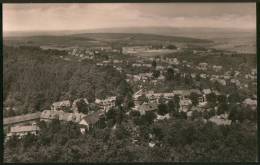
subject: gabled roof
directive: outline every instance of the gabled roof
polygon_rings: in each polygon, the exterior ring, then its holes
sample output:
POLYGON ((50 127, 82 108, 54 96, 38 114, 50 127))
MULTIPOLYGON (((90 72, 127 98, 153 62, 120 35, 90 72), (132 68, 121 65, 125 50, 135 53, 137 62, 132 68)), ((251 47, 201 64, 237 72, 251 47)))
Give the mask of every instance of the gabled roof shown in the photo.
POLYGON ((26 121, 35 120, 40 119, 41 112, 38 112, 34 113, 23 115, 16 116, 12 117, 4 118, 4 125, 13 124, 26 121))
POLYGON ((57 119, 61 121, 65 121, 70 122, 68 121, 77 122, 75 123, 80 122, 80 121, 85 115, 86 114, 76 113, 69 113, 61 111, 51 110, 44 110, 41 115, 41 119, 51 119, 49 120, 57 119))
POLYGON ((211 93, 211 89, 204 89, 202 90, 204 94, 210 94, 211 93))
POLYGON ((51 105, 55 107, 60 106, 70 106, 70 101, 69 100, 65 100, 63 101, 55 102, 51 105))
POLYGON ((58 111, 50 110, 45 110, 41 113, 40 118, 43 119, 59 119, 59 116, 58 111))
POLYGON ((89 124, 94 124, 99 120, 100 116, 104 114, 103 112, 99 111, 95 112, 92 113, 87 115, 88 116, 83 117, 82 121, 83 120, 84 120, 89 124))
POLYGON ((177 95, 181 95, 185 96, 190 95, 191 91, 189 90, 174 90, 173 93, 177 95))
POLYGON ((226 118, 222 118, 219 116, 214 116, 212 117, 208 120, 218 125, 230 125, 231 124, 231 120, 225 119, 226 118))
POLYGON ((195 93, 201 95, 202 94, 200 90, 196 89, 192 89, 191 88, 190 93, 195 93))
POLYGON ((26 132, 37 131, 41 129, 37 126, 35 125, 31 125, 29 126, 19 126, 11 127, 11 128, 10 132, 13 133, 26 132))
POLYGON ((140 105, 138 109, 142 111, 152 111, 158 109, 158 105, 155 103, 145 103, 141 105, 140 105))
POLYGON ((257 105, 257 100, 256 99, 246 98, 243 102, 243 104, 252 105, 257 105))

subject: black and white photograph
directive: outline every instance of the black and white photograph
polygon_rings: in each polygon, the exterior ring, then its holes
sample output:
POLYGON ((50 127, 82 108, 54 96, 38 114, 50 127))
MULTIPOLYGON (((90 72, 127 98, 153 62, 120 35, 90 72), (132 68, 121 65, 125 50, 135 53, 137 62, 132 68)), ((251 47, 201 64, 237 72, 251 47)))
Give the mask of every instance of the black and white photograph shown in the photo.
POLYGON ((177 3, 168 3, 2 3, 3 52, 2 56, 3 64, 3 155, 4 163, 79 163, 174 162, 258 162, 257 141, 257 40, 256 2, 240 3, 177 3))

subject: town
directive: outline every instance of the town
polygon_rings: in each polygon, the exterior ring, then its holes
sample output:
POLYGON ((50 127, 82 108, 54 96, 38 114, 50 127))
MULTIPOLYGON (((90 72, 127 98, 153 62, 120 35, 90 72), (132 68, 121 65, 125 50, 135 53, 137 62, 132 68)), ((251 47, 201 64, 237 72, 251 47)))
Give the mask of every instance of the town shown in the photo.
POLYGON ((258 4, 254 2, 238 3, 188 3, 160 2, 136 3, 128 2, 100 3, 25 3, 3 3, 3 54, 3 96, 3 162, 8 163, 96 163, 183 162, 187 163, 194 162, 258 162, 258 120, 257 89, 258 85, 256 8, 258 4))
MULTIPOLYGON (((242 64, 234 68, 201 61, 197 63, 190 61, 184 56, 202 56, 233 57, 240 56, 232 52, 219 51, 212 49, 197 51, 171 45, 165 45, 163 46, 136 46, 122 47, 118 49, 114 49, 110 47, 71 48, 66 50, 64 55, 56 57, 66 61, 77 60, 80 62, 89 61, 96 64, 97 67, 111 67, 125 76, 125 80, 131 87, 134 92, 131 96, 133 104, 125 114, 129 115, 133 112, 137 112, 141 115, 152 112, 157 116, 152 121, 165 120, 177 117, 178 113, 172 113, 169 109, 173 109, 178 112, 188 120, 196 120, 200 119, 204 122, 211 122, 220 125, 229 125, 233 122, 241 122, 240 117, 234 116, 232 111, 228 110, 231 104, 248 109, 248 113, 255 113, 257 105, 256 86, 256 68, 247 68, 242 64), (244 94, 242 98, 239 98, 238 93, 244 94)), ((77 123, 80 127, 81 134, 87 133, 89 129, 94 129, 96 124, 101 120, 106 120, 106 115, 109 111, 117 106, 122 106, 117 103, 117 96, 111 96, 104 99, 96 98, 94 102, 90 103, 87 98, 78 98, 74 100, 60 100, 51 104, 47 110, 18 116, 4 118, 4 128, 6 135, 6 142, 10 137, 15 135, 21 137, 28 134, 32 134, 37 135, 40 129, 37 124, 40 121, 49 122, 55 120, 77 123), (96 107, 91 110, 91 106, 96 107), (88 110, 78 110, 84 108, 88 110)), ((243 116, 246 120, 256 120, 254 115, 249 117, 243 116)), ((11 107, 5 107, 7 111, 11 107)), ((149 146, 153 146, 149 142, 149 146)))

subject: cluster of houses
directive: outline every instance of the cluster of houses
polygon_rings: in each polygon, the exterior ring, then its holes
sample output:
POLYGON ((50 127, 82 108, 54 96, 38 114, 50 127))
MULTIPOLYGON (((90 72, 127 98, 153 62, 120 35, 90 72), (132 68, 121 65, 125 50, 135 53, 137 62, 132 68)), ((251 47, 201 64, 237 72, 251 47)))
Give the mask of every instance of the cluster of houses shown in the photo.
POLYGON ((85 98, 77 99, 72 102, 68 100, 61 101, 52 103, 50 110, 43 110, 42 112, 38 112, 24 115, 16 116, 12 117, 4 118, 4 130, 7 136, 6 140, 12 136, 17 135, 19 138, 30 133, 31 134, 37 135, 40 129, 37 123, 41 121, 49 122, 56 119, 62 122, 71 122, 79 124, 81 133, 84 133, 96 124, 104 115, 111 107, 115 106, 116 97, 112 96, 105 99, 96 99, 94 104, 96 104, 99 109, 95 111, 91 111, 86 114, 78 111, 77 102, 83 100, 86 104, 90 104, 85 98))
POLYGON ((82 59, 94 59, 96 54, 97 55, 101 53, 99 52, 120 52, 120 50, 116 49, 114 49, 110 46, 102 46, 98 47, 92 47, 84 48, 76 47, 69 50, 68 53, 70 55, 78 57, 82 59))
POLYGON ((223 68, 223 66, 219 65, 214 65, 211 67, 210 67, 208 63, 202 62, 201 64, 200 62, 196 68, 199 70, 205 71, 211 68, 212 70, 216 72, 218 72, 222 70, 223 68))
MULTIPOLYGON (((211 93, 213 93, 217 96, 221 95, 220 92, 209 89, 198 90, 198 89, 179 90, 175 90, 169 93, 156 93, 153 91, 145 91, 141 89, 141 90, 137 91, 133 96, 135 106, 133 110, 139 111, 141 115, 143 115, 147 112, 150 111, 154 111, 158 109, 158 106, 160 102, 160 98, 164 99, 166 103, 174 98, 175 95, 179 96, 180 100, 179 105, 180 105, 180 109, 179 110, 186 113, 188 117, 191 117, 194 110, 199 111, 207 111, 209 107, 207 105, 207 98, 206 96, 211 93), (198 97, 198 106, 196 106, 192 105, 192 102, 190 97, 192 93, 196 93, 198 97), (146 102, 140 101, 139 97, 141 97, 144 96, 149 100, 146 102)), ((209 121, 210 121, 218 125, 229 125, 232 123, 231 122, 228 118, 228 114, 224 113, 226 114, 217 115, 210 118, 209 121)), ((247 98, 242 102, 242 106, 248 107, 252 110, 256 110, 257 105, 257 101, 255 96, 254 98, 247 98)), ((164 116, 157 115, 157 120, 166 119, 164 118, 169 118, 168 114, 164 116)), ((215 107, 216 111, 217 107, 215 107)))
POLYGON ((135 63, 131 65, 133 66, 131 67, 146 67, 151 68, 152 66, 149 62, 148 64, 146 63, 135 63))
POLYGON ((4 130, 6 133, 6 140, 7 140, 12 136, 16 135, 20 138, 26 135, 31 134, 37 135, 39 133, 40 129, 37 122, 42 121, 49 122, 54 120, 58 120, 61 122, 72 122, 78 124, 79 124, 81 133, 83 134, 97 123, 100 119, 100 118, 104 117, 104 112, 102 111, 98 111, 87 114, 79 113, 71 113, 65 112, 61 110, 43 110, 45 111, 18 116, 6 118, 4 118, 4 130))
MULTIPOLYGON (((147 91, 145 92, 142 90, 137 91, 133 96, 135 107, 132 109, 135 111, 139 111, 141 115, 143 115, 147 112, 152 111, 156 111, 158 108, 160 98, 164 99, 166 103, 174 98, 175 95, 178 95, 180 99, 179 106, 180 104, 180 108, 179 110, 185 113, 186 113, 187 117, 190 118, 192 117, 193 111, 207 111, 207 100, 206 95, 211 93, 213 92, 217 95, 221 95, 220 94, 219 92, 210 90, 211 89, 205 89, 201 91, 197 89, 190 89, 188 90, 175 90, 169 93, 155 93, 152 91, 147 91), (191 93, 196 93, 198 96, 198 102, 199 102, 198 106, 193 106, 190 97, 191 93), (142 96, 145 96, 148 100, 147 102, 143 102, 138 99, 142 96)), ((210 118, 209 121, 214 123, 218 125, 230 125, 232 121, 228 119, 228 114, 224 113, 226 114, 217 115, 210 118)), ((167 114, 163 116, 159 115, 156 112, 157 118, 154 120, 161 120, 168 119, 170 118, 169 114, 167 114)), ((206 123, 208 121, 204 119, 206 123)))
POLYGON ((111 59, 109 60, 104 60, 100 62, 97 62, 96 65, 99 66, 105 66, 115 64, 122 64, 125 62, 123 60, 113 59, 114 60, 111 59))
POLYGON ((127 78, 126 79, 127 82, 133 81, 134 82, 140 81, 145 82, 151 79, 152 79, 153 76, 151 72, 146 72, 148 73, 140 73, 135 75, 131 74, 126 74, 127 78))
POLYGON ((152 46, 128 46, 126 47, 122 47, 122 53, 125 54, 134 55, 132 54, 136 54, 151 53, 149 54, 157 53, 155 54, 162 53, 171 53, 176 52, 180 50, 180 48, 172 49, 167 48, 167 46, 163 46, 160 48, 156 48, 152 46))
MULTIPOLYGON (((184 60, 180 62, 179 63, 177 58, 170 58, 173 59, 175 61, 174 64, 176 66, 183 64, 183 66, 187 67, 188 68, 196 68, 202 72, 200 74, 199 72, 199 77, 203 79, 209 79, 211 83, 217 82, 221 85, 223 86, 227 86, 229 84, 233 84, 237 87, 241 89, 246 88, 250 87, 249 86, 248 82, 249 81, 255 81, 257 78, 257 73, 255 68, 253 69, 251 69, 251 71, 243 76, 243 75, 240 71, 231 69, 224 72, 223 71, 223 66, 219 65, 212 65, 212 66, 207 63, 203 62, 193 67, 192 64, 188 64, 188 62, 184 60), (214 71, 214 74, 209 74, 205 71, 212 71, 210 70, 214 71), (244 80, 244 79, 248 81, 242 81, 244 80)), ((192 78, 195 78, 197 74, 193 73, 189 73, 192 78)), ((169 63, 170 60, 166 58, 166 60, 169 63)), ((165 67, 161 67, 160 65, 160 68, 165 69, 165 67)), ((170 63, 173 64, 173 63, 174 62, 170 63)))
POLYGON ((151 46, 130 46, 126 47, 122 47, 122 53, 125 54, 134 54, 146 51, 152 48, 151 46))
MULTIPOLYGON (((174 57, 175 58, 165 57, 158 57, 154 58, 149 58, 149 61, 163 62, 164 63, 176 65, 180 65, 181 63, 178 59, 174 57)), ((184 61, 181 62, 184 63, 185 63, 185 59, 184 61)))
MULTIPOLYGON (((232 51, 224 51, 213 49, 215 48, 201 49, 200 48, 198 49, 192 50, 192 54, 199 56, 214 55, 223 56, 221 55, 229 56, 233 56, 231 55, 236 54, 236 52, 232 51)), ((189 49, 191 48, 187 48, 187 50, 189 49)))
POLYGON ((96 98, 94 103, 89 103, 87 99, 85 98, 83 98, 77 99, 72 102, 70 100, 66 100, 57 102, 54 102, 51 106, 51 110, 63 110, 67 108, 68 108, 74 113, 79 113, 78 106, 77 108, 77 103, 81 100, 82 100, 86 103, 84 104, 94 104, 102 111, 103 111, 107 112, 111 107, 115 106, 116 97, 115 96, 111 96, 104 99, 100 99, 96 98))
MULTIPOLYGON (((180 61, 175 57, 167 57, 159 56, 161 57, 149 58, 149 63, 140 60, 130 65, 134 68, 142 67, 151 68, 152 66, 151 61, 156 60, 154 61, 158 62, 156 66, 156 70, 160 71, 160 76, 156 79, 152 79, 151 73, 142 73, 134 75, 127 74, 127 82, 132 82, 130 81, 137 82, 137 81, 144 82, 151 81, 155 85, 161 80, 165 80, 164 73, 168 67, 164 64, 173 65, 177 66, 174 68, 175 74, 180 72, 179 68, 175 68, 179 66, 182 67, 195 68, 202 72, 198 74, 201 79, 207 79, 214 84, 216 82, 223 86, 226 86, 230 84, 233 84, 240 89, 249 87, 248 81, 241 81, 241 75, 243 74, 236 70, 232 71, 235 74, 231 75, 231 70, 223 72, 223 66, 219 65, 210 65, 206 62, 202 62, 197 65, 193 66, 195 64, 190 63, 185 60, 180 61), (214 71, 214 74, 208 74, 207 71, 214 71)), ((92 48, 84 49, 74 48, 70 53, 74 55, 83 56, 82 52, 86 54, 90 60, 94 57, 95 51, 113 51, 112 47, 99 47, 97 48, 92 48)), ((106 60, 96 63, 97 66, 102 66, 113 65, 114 68, 122 73, 125 62, 123 60, 113 59, 109 59, 111 60, 106 60)), ((137 52, 148 51, 154 49, 152 46, 130 46, 122 48, 122 52, 126 54, 133 54, 137 52)), ((256 69, 252 69, 250 73, 244 75, 243 79, 244 78, 247 80, 256 80, 256 69)), ((189 74, 193 78, 195 78, 197 74, 191 73, 186 74, 182 73, 182 78, 189 74)))
POLYGON ((3 124, 4 128, 4 132, 6 133, 7 139, 12 136, 15 135, 23 136, 29 133, 37 135, 36 134, 38 133, 39 129, 39 128, 37 125, 37 121, 39 121, 41 113, 39 112, 35 112, 37 113, 33 113, 24 115, 16 116, 12 117, 4 118, 3 124))
POLYGON ((90 59, 94 59, 94 55, 99 53, 98 50, 96 50, 92 51, 88 49, 78 48, 74 48, 68 52, 68 54, 74 56, 82 58, 90 59))
MULTIPOLYGON (((83 134, 92 127, 92 128, 97 125, 101 118, 105 118, 105 114, 110 108, 115 106, 116 97, 112 96, 102 100, 97 98, 94 103, 99 106, 99 110, 95 111, 91 111, 86 114, 79 112, 78 108, 76 105, 78 101, 82 100, 87 104, 89 104, 87 99, 77 99, 72 102, 68 100, 53 103, 50 110, 45 110, 41 112, 38 112, 19 116, 4 118, 4 132, 6 132, 7 139, 14 135, 21 137, 28 134, 28 133, 32 134, 37 135, 40 129, 37 123, 41 121, 49 122, 54 120, 58 120, 62 122, 72 122, 78 124, 80 128, 81 133, 83 134), (70 110, 69 112, 64 109, 69 108, 70 110)), ((156 93, 153 91, 146 91, 140 90, 136 92, 133 96, 135 106, 131 109, 134 111, 139 111, 141 115, 144 115, 146 112, 158 110, 158 106, 160 102, 160 98, 164 99, 166 103, 174 98, 176 94, 180 99, 179 105, 181 106, 179 110, 187 114, 187 117, 191 117, 194 110, 202 111, 207 109, 207 99, 206 95, 213 92, 217 95, 220 95, 220 93, 209 89, 205 89, 201 91, 197 89, 190 89, 188 90, 175 90, 169 93, 156 93), (198 99, 199 103, 197 107, 192 106, 192 102, 190 98, 191 93, 195 93, 198 95, 198 99), (143 102, 138 99, 144 95, 148 100, 147 102, 143 102)), ((218 125, 229 125, 232 123, 228 118, 228 114, 224 114, 218 115, 211 117, 208 121, 212 122, 218 125)), ((257 104, 256 98, 248 98, 243 101, 242 105, 249 107, 254 110, 256 110, 257 104)), ((156 113, 157 117, 154 121, 168 119, 170 118, 169 113, 163 116, 156 113)))
POLYGON ((201 107, 205 106, 207 102, 206 97, 206 95, 211 93, 212 92, 217 93, 215 94, 219 95, 219 92, 210 90, 211 89, 205 89, 201 91, 197 89, 177 90, 175 90, 169 93, 156 93, 153 91, 146 91, 146 92, 141 89, 134 94, 133 97, 135 104, 135 108, 133 109, 137 110, 142 111, 142 113, 150 110, 149 106, 144 105, 140 105, 138 98, 143 95, 149 99, 148 103, 151 103, 152 106, 155 102, 155 104, 159 104, 160 97, 166 100, 166 104, 169 100, 172 100, 176 94, 180 99, 180 111, 187 112, 188 108, 190 107, 192 103, 190 97, 191 93, 196 93, 198 96, 199 106, 201 107))

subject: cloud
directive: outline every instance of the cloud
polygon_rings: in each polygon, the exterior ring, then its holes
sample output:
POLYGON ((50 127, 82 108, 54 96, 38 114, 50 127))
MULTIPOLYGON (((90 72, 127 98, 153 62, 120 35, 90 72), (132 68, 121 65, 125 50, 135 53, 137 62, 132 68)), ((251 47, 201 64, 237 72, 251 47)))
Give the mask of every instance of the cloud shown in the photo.
POLYGON ((4 31, 43 30, 87 29, 113 27, 150 26, 162 26, 185 27, 210 27, 247 28, 251 29, 256 27, 256 7, 254 3, 239 3, 235 4, 221 3, 216 4, 212 3, 195 4, 193 3, 161 3, 157 4, 147 3, 143 4, 111 3, 97 4, 92 3, 88 4, 3 4, 3 27, 4 31))

